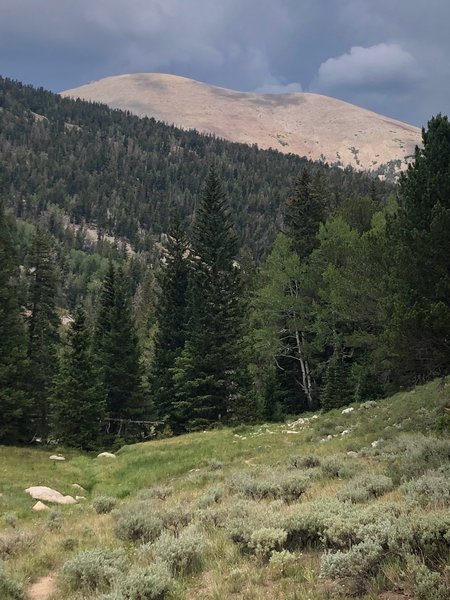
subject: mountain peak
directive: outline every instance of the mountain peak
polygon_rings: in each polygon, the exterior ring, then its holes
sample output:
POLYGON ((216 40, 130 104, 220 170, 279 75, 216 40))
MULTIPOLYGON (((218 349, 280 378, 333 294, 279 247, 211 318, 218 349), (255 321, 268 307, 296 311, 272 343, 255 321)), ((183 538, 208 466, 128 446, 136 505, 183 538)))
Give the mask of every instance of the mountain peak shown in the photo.
POLYGON ((104 103, 111 107, 126 110, 139 116, 148 116, 185 129, 194 129, 232 141, 249 144, 256 144, 261 148, 272 148, 284 153, 293 153, 314 160, 320 160, 345 167, 349 165, 359 170, 370 170, 383 173, 383 165, 394 162, 397 170, 404 167, 413 155, 415 146, 421 144, 421 132, 418 128, 334 98, 312 93, 297 92, 282 94, 270 94, 238 91, 211 85, 180 76, 160 73, 138 73, 107 77, 61 93, 65 96, 104 103))

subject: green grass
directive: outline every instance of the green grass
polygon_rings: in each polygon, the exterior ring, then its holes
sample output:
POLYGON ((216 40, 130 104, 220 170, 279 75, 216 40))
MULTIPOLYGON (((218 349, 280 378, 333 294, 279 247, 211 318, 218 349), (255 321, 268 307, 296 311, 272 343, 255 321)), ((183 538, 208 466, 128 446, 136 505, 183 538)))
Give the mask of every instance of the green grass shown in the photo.
MULTIPOLYGON (((83 549, 120 547, 120 543, 113 534, 114 515, 96 515, 91 500, 100 494, 120 498, 119 508, 124 509, 142 489, 158 484, 173 487, 175 492, 166 502, 156 501, 156 505, 172 506, 180 502, 195 514, 198 498, 210 487, 219 486, 225 493, 217 508, 231 513, 238 499, 230 490, 228 479, 239 471, 257 473, 259 477, 270 477, 272 471, 288 472, 288 457, 315 454, 320 458, 337 457, 344 462, 349 473, 386 473, 389 466, 383 451, 372 450, 372 441, 381 440, 380 448, 404 434, 421 434, 444 437, 448 435, 450 387, 436 381, 411 391, 398 394, 366 409, 355 404, 353 412, 342 415, 342 408, 311 418, 294 428, 283 423, 233 429, 226 428, 122 447, 117 453, 117 458, 108 460, 62 448, 45 449, 0 447, 0 536, 9 536, 28 531, 35 538, 32 544, 7 557, 6 567, 27 585, 29 581, 60 570, 66 559, 83 549), (61 515, 59 529, 51 526, 48 513, 32 513, 34 501, 23 490, 32 485, 45 485, 75 496, 74 482, 87 489, 87 500, 76 505, 56 507, 61 515), (67 461, 54 464, 48 457, 54 452, 62 452, 67 461), (9 525, 3 517, 13 512, 18 522, 9 525), (222 468, 215 469, 208 465, 213 458, 221 462, 222 468), (349 451, 358 452, 357 456, 346 456, 349 451)), ((255 567, 255 557, 239 551, 221 529, 206 526, 207 548, 200 571, 179 576, 173 598, 189 598, 210 599, 226 597, 255 599, 272 598, 299 600, 326 598, 338 592, 330 583, 319 579, 318 574, 321 551, 312 547, 297 555, 295 564, 281 575, 269 565, 255 567)), ((279 508, 281 518, 321 498, 335 497, 345 481, 329 478, 316 467, 310 488, 299 502, 279 508)), ((381 571, 361 593, 361 597, 378 598, 389 583, 381 571)), ((397 485, 394 490, 375 502, 393 501, 405 503, 405 499, 397 485)), ((65 590, 67 600, 96 597, 94 593, 87 596, 65 590)), ((398 565, 388 576, 392 579, 398 577, 405 565, 398 565)), ((125 545, 131 561, 139 561, 133 549, 125 545)), ((253 504, 252 510, 268 503, 253 504)))

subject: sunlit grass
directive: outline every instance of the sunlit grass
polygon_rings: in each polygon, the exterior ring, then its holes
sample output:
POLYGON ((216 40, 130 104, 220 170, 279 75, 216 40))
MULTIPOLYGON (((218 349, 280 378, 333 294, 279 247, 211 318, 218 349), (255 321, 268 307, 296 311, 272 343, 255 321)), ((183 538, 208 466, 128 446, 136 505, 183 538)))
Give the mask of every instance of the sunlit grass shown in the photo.
MULTIPOLYGON (((344 461, 351 473, 382 472, 385 464, 371 454, 372 442, 392 439, 403 432, 417 432, 444 435, 448 422, 444 409, 450 395, 449 388, 437 381, 412 391, 402 393, 364 409, 354 404, 354 410, 345 415, 340 408, 293 428, 281 424, 219 429, 127 446, 119 450, 115 459, 98 459, 95 455, 59 448, 20 448, 0 447, 0 535, 14 535, 22 530, 33 535, 32 545, 7 558, 7 567, 15 577, 26 583, 48 574, 57 574, 68 558, 85 549, 117 547, 120 543, 113 533, 114 515, 97 515, 92 506, 94 496, 107 495, 119 498, 118 509, 125 506, 143 489, 156 485, 171 486, 175 492, 166 500, 156 501, 161 506, 178 503, 197 511, 199 499, 209 488, 219 486, 224 495, 219 505, 226 511, 232 508, 237 499, 229 492, 228 478, 240 470, 269 474, 277 470, 289 471, 289 457, 313 454, 322 459, 332 456, 344 461), (86 499, 73 506, 51 507, 60 514, 53 521, 50 512, 34 513, 31 509, 35 501, 23 491, 31 485, 45 485, 71 495, 82 494, 71 486, 76 483, 86 489, 86 499), (63 453, 67 461, 55 463, 48 458, 54 451, 63 453), (357 456, 347 456, 347 452, 358 452, 357 456), (15 519, 2 517, 15 514, 15 519)), ((200 571, 178 576, 173 599, 195 598, 212 600, 220 598, 314 600, 330 597, 337 591, 326 588, 329 584, 318 579, 320 552, 312 548, 296 555, 295 565, 285 574, 276 573, 270 565, 258 565, 252 555, 240 552, 221 529, 207 526, 203 528, 207 541, 200 571)), ((310 486, 300 501, 306 504, 337 495, 345 480, 326 477, 317 466, 310 486)), ((375 600, 390 583, 401 580, 401 566, 392 562, 370 583, 363 598, 375 600)), ((373 502, 404 502, 404 494, 397 488, 373 502)), ((295 504, 278 507, 280 518, 295 509, 295 504)), ((89 597, 74 593, 66 600, 78 600, 89 597)), ((133 548, 126 546, 132 560, 136 560, 133 548)))

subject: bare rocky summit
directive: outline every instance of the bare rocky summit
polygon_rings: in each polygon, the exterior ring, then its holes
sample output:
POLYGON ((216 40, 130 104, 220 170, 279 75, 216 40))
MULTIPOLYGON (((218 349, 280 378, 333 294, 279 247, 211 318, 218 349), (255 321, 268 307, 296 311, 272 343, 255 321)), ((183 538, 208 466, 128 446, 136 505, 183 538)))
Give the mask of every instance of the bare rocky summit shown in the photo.
POLYGON ((261 148, 271 148, 342 166, 350 165, 359 170, 371 170, 384 174, 383 165, 389 164, 392 171, 402 169, 413 155, 415 146, 421 144, 421 132, 418 128, 336 99, 312 93, 265 94, 241 92, 213 86, 179 76, 152 73, 112 76, 61 93, 65 96, 104 103, 111 107, 127 110, 139 116, 148 116, 185 129, 195 129, 203 133, 209 133, 231 141, 257 145, 261 148))

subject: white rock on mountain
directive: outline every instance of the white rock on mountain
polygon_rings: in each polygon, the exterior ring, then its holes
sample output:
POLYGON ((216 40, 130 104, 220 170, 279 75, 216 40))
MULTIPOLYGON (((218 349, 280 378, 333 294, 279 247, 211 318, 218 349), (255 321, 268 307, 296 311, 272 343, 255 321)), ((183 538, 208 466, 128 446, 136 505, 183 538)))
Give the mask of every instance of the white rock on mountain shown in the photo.
POLYGON ((99 454, 98 453, 97 458, 116 458, 116 455, 112 453, 108 452, 103 452, 99 454))
POLYGON ((235 142, 255 144, 264 149, 272 148, 284 153, 292 153, 309 158, 343 166, 351 165, 358 170, 376 170, 395 160, 397 169, 405 166, 414 154, 415 146, 421 144, 421 132, 418 128, 334 98, 312 93, 269 94, 242 92, 210 85, 179 76, 157 73, 139 73, 109 77, 60 93, 65 96, 104 103, 111 107, 126 110, 139 116, 148 116, 185 129, 193 129, 235 142))
POLYGON ((76 503, 76 499, 69 495, 65 496, 59 492, 51 488, 44 486, 33 486, 26 489, 25 492, 31 495, 33 499, 55 503, 60 504, 72 504, 76 503))
POLYGON ((65 457, 59 454, 55 454, 57 455, 52 455, 48 458, 51 460, 56 461, 64 461, 66 460, 65 457))
POLYGON ((341 414, 348 414, 354 411, 354 408, 353 407, 349 407, 344 409, 343 409, 341 414))

